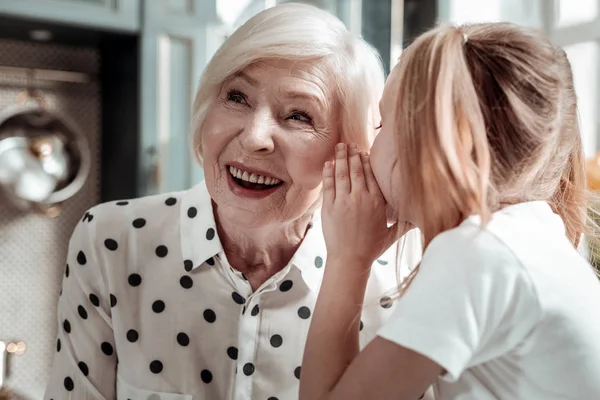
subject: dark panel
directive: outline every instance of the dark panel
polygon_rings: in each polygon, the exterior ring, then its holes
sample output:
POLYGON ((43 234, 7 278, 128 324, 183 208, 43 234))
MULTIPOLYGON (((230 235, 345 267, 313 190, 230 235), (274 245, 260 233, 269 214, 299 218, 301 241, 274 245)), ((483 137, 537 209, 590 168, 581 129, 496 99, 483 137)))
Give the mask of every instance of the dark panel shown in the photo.
POLYGON ((386 75, 389 73, 390 65, 391 33, 391 0, 363 1, 362 4, 362 34, 365 40, 377 49, 382 58, 386 75))
POLYGON ((434 26, 435 26, 438 16, 438 9, 437 4, 438 0, 405 0, 404 5, 403 45, 406 47, 418 36, 434 26))
POLYGON ((139 58, 139 40, 138 36, 104 34, 100 42, 101 59, 102 123, 102 158, 101 181, 101 198, 102 202, 120 199, 137 197, 137 175, 140 107, 139 102, 139 83, 140 77, 139 58))

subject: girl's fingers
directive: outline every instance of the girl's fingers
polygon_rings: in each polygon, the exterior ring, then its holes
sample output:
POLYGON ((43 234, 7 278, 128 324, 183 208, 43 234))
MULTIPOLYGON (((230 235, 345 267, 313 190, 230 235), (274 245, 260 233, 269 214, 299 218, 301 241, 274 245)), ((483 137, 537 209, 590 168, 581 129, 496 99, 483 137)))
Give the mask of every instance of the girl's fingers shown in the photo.
POLYGON ((361 159, 364 173, 364 179, 366 184, 367 190, 371 193, 376 193, 380 190, 378 184, 374 175, 371 167, 368 153, 362 151, 361 155, 361 159))
POLYGON ((350 193, 351 185, 349 175, 349 170, 347 152, 347 147, 344 143, 340 143, 336 146, 335 165, 335 187, 336 197, 346 194, 350 193))
POLYGON ((325 204, 332 204, 335 199, 335 185, 334 166, 332 161, 327 161, 324 166, 323 173, 323 200, 325 204))
POLYGON ((351 188, 352 191, 359 190, 366 190, 365 177, 363 170, 363 163, 357 145, 351 143, 348 147, 351 188))

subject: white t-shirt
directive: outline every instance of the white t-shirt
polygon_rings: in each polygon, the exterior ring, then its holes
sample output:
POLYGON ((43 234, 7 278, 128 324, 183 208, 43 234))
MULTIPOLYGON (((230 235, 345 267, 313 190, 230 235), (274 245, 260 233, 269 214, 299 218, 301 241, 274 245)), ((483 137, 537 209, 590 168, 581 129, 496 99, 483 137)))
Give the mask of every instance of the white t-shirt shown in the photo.
POLYGON ((438 235, 426 249, 419 272, 408 291, 397 303, 391 319, 378 333, 381 337, 423 354, 443 367, 448 372, 434 384, 437 400, 454 399, 520 399, 531 400, 574 399, 585 400, 600 399, 600 282, 586 260, 582 258, 566 237, 563 222, 545 202, 528 202, 508 207, 495 213, 491 222, 482 229, 478 217, 470 217, 456 228, 438 235))

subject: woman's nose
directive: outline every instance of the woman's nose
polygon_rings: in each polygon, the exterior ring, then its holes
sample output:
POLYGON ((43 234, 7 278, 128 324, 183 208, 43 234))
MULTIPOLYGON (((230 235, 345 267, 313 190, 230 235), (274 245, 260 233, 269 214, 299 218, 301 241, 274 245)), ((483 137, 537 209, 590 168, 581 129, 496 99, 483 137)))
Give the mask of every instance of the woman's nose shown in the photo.
POLYGON ((261 112, 256 112, 252 118, 248 120, 248 124, 241 131, 239 138, 243 148, 249 153, 270 153, 274 151, 275 144, 274 141, 274 134, 277 127, 276 122, 269 111, 263 111, 261 112))

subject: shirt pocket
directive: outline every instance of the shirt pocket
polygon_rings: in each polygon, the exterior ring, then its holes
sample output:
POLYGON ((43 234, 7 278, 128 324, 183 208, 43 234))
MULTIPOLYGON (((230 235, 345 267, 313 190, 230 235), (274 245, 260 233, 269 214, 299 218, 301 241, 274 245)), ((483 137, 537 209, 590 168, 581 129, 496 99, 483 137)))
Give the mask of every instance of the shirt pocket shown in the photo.
POLYGON ((128 383, 119 376, 117 378, 117 400, 193 400, 193 396, 184 394, 170 393, 160 392, 142 389, 133 386, 128 383))

